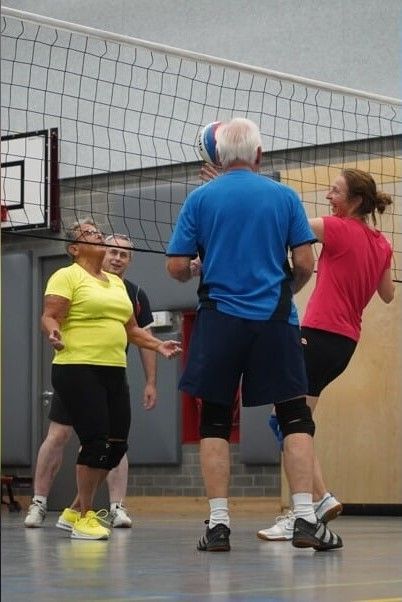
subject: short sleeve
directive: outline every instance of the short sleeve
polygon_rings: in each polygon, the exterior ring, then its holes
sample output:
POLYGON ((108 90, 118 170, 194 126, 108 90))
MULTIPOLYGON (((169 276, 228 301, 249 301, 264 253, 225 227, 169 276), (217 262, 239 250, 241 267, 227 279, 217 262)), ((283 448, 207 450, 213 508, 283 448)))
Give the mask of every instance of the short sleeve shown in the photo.
POLYGON ((143 328, 150 325, 154 321, 152 313, 150 306, 149 300, 145 292, 140 288, 138 290, 138 298, 135 312, 138 325, 143 328))
POLYGON ((344 243, 350 244, 349 237, 346 232, 347 222, 345 219, 335 216, 325 216, 323 218, 324 228, 323 243, 328 253, 334 252, 338 253, 342 251, 344 243))
POLYGON ((44 295, 55 295, 63 297, 71 301, 73 297, 73 293, 74 285, 72 276, 69 270, 63 268, 57 271, 49 278, 44 295))
POLYGON ((301 201, 296 193, 290 189, 288 189, 288 195, 289 193, 292 209, 292 214, 290 222, 288 244, 291 249, 302 245, 315 242, 316 238, 310 226, 303 206, 301 201))
POLYGON ((186 256, 194 258, 196 257, 198 253, 197 249, 196 230, 196 210, 197 202, 193 191, 187 198, 181 210, 171 239, 169 243, 166 255, 171 256, 186 256))
POLYGON ((149 300, 145 292, 136 284, 124 278, 124 284, 133 307, 133 312, 136 320, 139 327, 144 328, 154 322, 149 300))

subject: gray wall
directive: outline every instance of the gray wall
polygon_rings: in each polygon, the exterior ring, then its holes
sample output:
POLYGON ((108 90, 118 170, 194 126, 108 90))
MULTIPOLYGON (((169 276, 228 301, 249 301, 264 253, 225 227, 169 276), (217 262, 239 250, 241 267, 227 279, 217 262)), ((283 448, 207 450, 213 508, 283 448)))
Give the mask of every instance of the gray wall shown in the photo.
MULTIPOLYGON (((84 3, 79 0, 62 1, 46 0, 5 0, 6 6, 110 31, 254 65, 391 96, 401 96, 401 30, 401 4, 400 0, 309 0, 192 0, 130 0, 118 1, 88 0, 84 3)), ((3 406, 3 442, 22 466, 29 464, 39 443, 37 407, 40 390, 39 363, 40 337, 37 320, 40 310, 41 283, 38 273, 37 253, 60 253, 58 244, 29 242, 5 245, 6 252, 13 254, 7 258, 8 265, 3 272, 3 393, 8 400, 7 407, 3 406), (13 434, 15 425, 22 427, 26 436, 23 443, 13 434), (4 320, 4 305, 13 309, 8 319, 4 320), (13 278, 21 277, 21 269, 27 275, 12 287, 13 278), (15 260, 22 263, 22 267, 13 268, 15 260), (11 373, 17 385, 16 389, 10 378, 11 373), (18 337, 14 332, 18 325, 18 337), (25 310, 20 307, 22 299, 25 310)), ((163 256, 138 252, 129 276, 142 285, 149 295, 153 309, 180 309, 194 306, 196 283, 182 285, 170 280, 165 273, 163 256)))
MULTIPOLYGON (((1 292, 2 318, 2 462, 4 466, 30 467, 34 464, 37 450, 42 439, 43 413, 42 390, 49 389, 48 374, 50 361, 48 354, 43 355, 43 345, 47 350, 47 344, 42 338, 39 327, 43 293, 42 270, 42 259, 46 257, 59 256, 61 251, 60 243, 49 241, 39 242, 33 239, 19 240, 2 245, 2 288, 1 292), (48 358, 42 363, 42 357, 48 358)), ((138 252, 127 273, 127 277, 141 285, 149 296, 152 310, 179 309, 194 308, 196 303, 196 282, 181 285, 169 278, 165 271, 165 256, 138 252)), ((160 451, 167 463, 178 462, 178 445, 181 438, 179 411, 180 400, 176 388, 177 377, 174 365, 161 359, 159 363, 159 399, 163 401, 157 411, 148 416, 137 413, 136 421, 143 434, 138 435, 138 441, 131 443, 139 461, 153 463, 152 454, 143 458, 138 452, 138 447, 151 425, 150 421, 154 420, 154 427, 165 422, 164 436, 171 436, 169 454, 164 448, 165 443, 161 437, 160 451), (170 399, 176 389, 174 404, 170 399), (164 412, 171 418, 166 419, 164 412)), ((142 382, 135 382, 141 373, 137 358, 131 357, 129 374, 134 400, 138 402, 142 391, 142 382)))
POLYGON ((6 0, 3 5, 55 18, 155 42, 221 57, 236 61, 390 96, 399 97, 401 93, 401 17, 402 5, 400 0, 265 0, 160 0, 88 0, 84 3, 79 0, 6 0))
POLYGON ((1 345, 2 365, 1 369, 2 423, 2 463, 6 465, 11 463, 29 467, 31 460, 32 400, 31 386, 32 344, 32 314, 30 310, 32 299, 32 268, 30 255, 22 251, 2 258, 1 270, 3 283, 2 290, 2 328, 1 345))

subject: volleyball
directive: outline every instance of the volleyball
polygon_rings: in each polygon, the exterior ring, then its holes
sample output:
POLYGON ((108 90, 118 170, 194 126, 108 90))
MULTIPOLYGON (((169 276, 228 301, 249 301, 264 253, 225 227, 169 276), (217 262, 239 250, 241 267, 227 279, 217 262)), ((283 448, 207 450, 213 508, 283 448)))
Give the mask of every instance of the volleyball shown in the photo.
POLYGON ((216 132, 219 127, 222 123, 221 121, 217 121, 209 124, 204 127, 199 134, 198 139, 198 151, 201 158, 208 163, 215 165, 219 165, 219 160, 217 155, 216 144, 216 132))

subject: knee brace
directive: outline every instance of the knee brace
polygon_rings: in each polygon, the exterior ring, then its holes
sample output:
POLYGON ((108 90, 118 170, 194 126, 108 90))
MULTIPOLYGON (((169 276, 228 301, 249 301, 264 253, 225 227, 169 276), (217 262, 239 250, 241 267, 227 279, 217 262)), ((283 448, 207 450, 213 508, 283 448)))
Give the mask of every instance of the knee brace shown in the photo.
POLYGON ((201 415, 199 432, 201 438, 215 437, 224 439, 229 441, 232 427, 232 408, 229 406, 225 406, 212 403, 203 400, 202 403, 201 415))
POLYGON ((84 465, 93 468, 99 468, 107 470, 109 469, 109 465, 110 443, 105 439, 98 439, 91 441, 83 442, 77 459, 77 464, 84 465))
POLYGON ((119 441, 113 440, 108 442, 110 446, 109 453, 109 464, 108 468, 111 470, 117 466, 118 466, 120 462, 127 450, 128 446, 126 441, 119 441))
POLYGON ((305 396, 300 398, 293 399, 275 404, 276 415, 282 432, 284 437, 291 434, 300 433, 305 433, 314 436, 315 429, 315 425, 312 417, 311 410, 307 404, 305 396))

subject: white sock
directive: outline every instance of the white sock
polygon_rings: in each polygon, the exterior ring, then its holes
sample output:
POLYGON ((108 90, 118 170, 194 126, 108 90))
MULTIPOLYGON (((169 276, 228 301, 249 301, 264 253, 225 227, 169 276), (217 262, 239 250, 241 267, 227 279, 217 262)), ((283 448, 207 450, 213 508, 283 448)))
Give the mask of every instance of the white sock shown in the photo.
POLYGON ((331 497, 331 494, 328 492, 326 492, 321 499, 320 499, 315 502, 313 502, 314 509, 316 509, 323 501, 329 497, 331 497))
POLYGON ((44 506, 46 507, 47 505, 47 497, 45 496, 38 495, 34 495, 33 497, 33 501, 39 502, 44 506))
POLYGON ((113 511, 117 509, 115 508, 122 506, 122 500, 118 501, 120 502, 111 502, 110 505, 110 511, 113 511))
POLYGON ((228 510, 228 498, 214 498, 209 500, 210 510, 209 528, 212 529, 218 524, 225 524, 229 529, 230 525, 230 520, 228 510))
POLYGON ((308 493, 297 493, 292 496, 294 510, 293 511, 296 518, 302 518, 307 521, 314 524, 318 521, 317 520, 314 510, 312 499, 312 494, 308 493))

